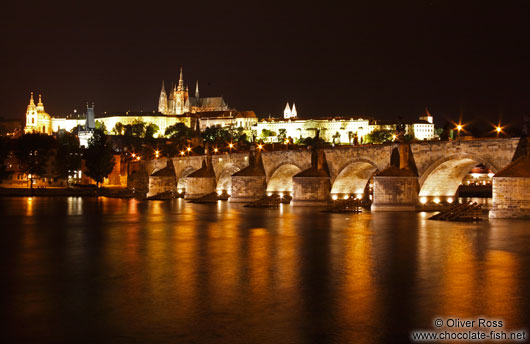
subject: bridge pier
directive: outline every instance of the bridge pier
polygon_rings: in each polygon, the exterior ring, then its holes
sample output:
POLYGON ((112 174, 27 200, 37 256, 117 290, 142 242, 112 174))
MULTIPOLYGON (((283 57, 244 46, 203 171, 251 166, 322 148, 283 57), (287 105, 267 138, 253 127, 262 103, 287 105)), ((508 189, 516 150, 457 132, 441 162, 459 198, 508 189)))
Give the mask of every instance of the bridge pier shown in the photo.
POLYGON ((312 166, 309 168, 293 176, 293 198, 290 205, 297 206, 328 206, 330 191, 331 189, 330 178, 323 150, 315 150, 312 154, 312 166))
POLYGON ((415 211, 418 203, 418 197, 420 189, 414 161, 409 145, 402 143, 399 147, 399 167, 391 166, 384 170, 374 176, 374 187, 373 202, 371 208, 372 211, 415 211))
POLYGON ((216 191, 216 178, 215 173, 212 167, 211 159, 211 155, 207 155, 206 160, 203 160, 202 167, 198 170, 192 173, 186 177, 186 188, 185 199, 193 199, 201 197, 216 191))
POLYGON ((249 156, 249 165, 231 176, 231 196, 228 202, 235 203, 248 203, 253 202, 261 198, 265 195, 267 185, 266 184, 266 178, 260 152, 255 153, 254 147, 252 147, 249 156))
POLYGON ((384 175, 374 176, 374 187, 373 202, 371 208, 372 211, 415 211, 418 201, 419 186, 418 177, 414 176, 384 175))
POLYGON ((489 218, 530 218, 530 158, 527 156, 522 156, 500 171, 493 177, 493 186, 492 190, 493 206, 489 213, 489 218))

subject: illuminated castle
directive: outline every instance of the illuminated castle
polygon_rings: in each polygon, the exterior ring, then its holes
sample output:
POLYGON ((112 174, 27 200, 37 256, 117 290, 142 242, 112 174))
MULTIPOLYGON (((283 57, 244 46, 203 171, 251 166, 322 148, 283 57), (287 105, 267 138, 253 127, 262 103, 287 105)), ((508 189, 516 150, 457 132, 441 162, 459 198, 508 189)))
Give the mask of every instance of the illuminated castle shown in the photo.
POLYGON ((199 98, 199 86, 197 80, 194 98, 190 96, 188 86, 184 86, 183 73, 181 67, 178 85, 174 85, 168 97, 163 81, 162 88, 160 93, 158 111, 163 114, 168 115, 181 115, 187 113, 192 113, 218 111, 225 111, 230 110, 222 97, 213 97, 199 98))

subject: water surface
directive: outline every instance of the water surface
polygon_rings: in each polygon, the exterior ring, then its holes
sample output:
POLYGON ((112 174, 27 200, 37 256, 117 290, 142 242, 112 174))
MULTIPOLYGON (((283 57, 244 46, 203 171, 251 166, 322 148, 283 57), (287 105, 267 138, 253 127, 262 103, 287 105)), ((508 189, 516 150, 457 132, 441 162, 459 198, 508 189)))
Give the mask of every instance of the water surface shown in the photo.
POLYGON ((407 342, 411 329, 432 328, 432 319, 438 315, 465 318, 481 316, 504 319, 508 329, 528 328, 530 303, 530 220, 487 220, 477 224, 428 221, 428 213, 326 214, 311 208, 250 209, 222 202, 212 205, 187 204, 182 200, 156 201, 98 198, 22 198, 0 198, 2 271, 4 326, 3 334, 10 342, 187 343, 372 343, 407 342))

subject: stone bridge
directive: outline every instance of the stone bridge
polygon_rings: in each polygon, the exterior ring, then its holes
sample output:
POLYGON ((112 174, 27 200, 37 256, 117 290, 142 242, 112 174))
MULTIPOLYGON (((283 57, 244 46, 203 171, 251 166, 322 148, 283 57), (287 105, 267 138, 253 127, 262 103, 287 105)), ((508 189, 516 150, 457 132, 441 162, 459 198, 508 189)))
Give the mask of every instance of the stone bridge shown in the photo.
MULTIPOLYGON (((494 172, 501 170, 511 162, 519 142, 519 138, 500 138, 496 139, 485 139, 419 142, 410 144, 410 157, 418 186, 418 197, 453 197, 466 174, 476 165, 483 164, 494 172)), ((398 142, 391 144, 355 146, 342 146, 324 149, 325 161, 329 175, 329 194, 346 195, 363 195, 374 175, 389 168, 393 158, 399 160, 398 142)), ((293 193, 293 177, 301 172, 311 168, 311 152, 306 149, 262 152, 261 158, 267 193, 278 192, 293 193)), ((217 190, 226 190, 229 194, 232 186, 232 175, 249 165, 248 153, 212 155, 212 166, 215 173, 217 190)), ((186 189, 186 177, 191 173, 201 168, 206 156, 171 157, 175 173, 176 183, 181 191, 186 189)), ((146 162, 148 176, 167 165, 167 159, 159 159, 146 162)))

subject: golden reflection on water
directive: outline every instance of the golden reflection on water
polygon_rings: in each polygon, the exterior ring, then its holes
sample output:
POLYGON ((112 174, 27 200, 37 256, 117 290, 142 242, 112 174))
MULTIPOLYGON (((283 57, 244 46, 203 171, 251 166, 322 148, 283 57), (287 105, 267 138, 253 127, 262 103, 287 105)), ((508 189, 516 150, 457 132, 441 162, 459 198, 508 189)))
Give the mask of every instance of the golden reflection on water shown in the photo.
POLYGON ((478 282, 477 260, 472 243, 470 239, 473 233, 455 229, 453 234, 446 237, 446 249, 443 264, 440 272, 442 276, 440 292, 442 305, 440 314, 447 316, 469 317, 476 316, 477 290, 481 286, 478 282))
MULTIPOLYGON (((370 225, 370 218, 364 215, 353 215, 348 223, 341 238, 344 246, 344 257, 343 266, 344 274, 339 293, 339 297, 342 301, 343 306, 339 308, 341 321, 354 332, 359 328, 376 328, 379 324, 379 310, 377 290, 375 283, 373 256, 373 231, 370 225)), ((361 343, 366 342, 370 342, 374 339, 356 337, 355 342, 361 343)))
POLYGON ((25 211, 26 209, 25 215, 28 216, 33 216, 33 198, 31 197, 27 197, 25 206, 26 204, 25 211))
POLYGON ((270 277, 270 266, 271 260, 269 254, 269 249, 270 239, 268 230, 265 228, 251 228, 249 231, 248 246, 248 263, 249 285, 249 292, 253 295, 252 298, 259 304, 265 301, 268 296, 270 277))
POLYGON ((208 278, 208 291, 214 308, 222 311, 231 306, 234 301, 236 301, 239 293, 238 287, 240 280, 241 257, 239 256, 240 252, 240 238, 238 230, 240 223, 240 215, 235 209, 228 209, 219 216, 217 223, 210 223, 207 228, 208 241, 207 242, 207 252, 205 263, 210 271, 208 278))
POLYGON ((518 323, 519 315, 517 312, 517 305, 521 304, 520 296, 524 291, 520 290, 519 286, 516 280, 520 272, 517 260, 513 253, 497 250, 487 251, 485 263, 485 275, 482 296, 485 302, 485 310, 484 314, 505 320, 506 327, 512 328, 526 325, 518 323))

